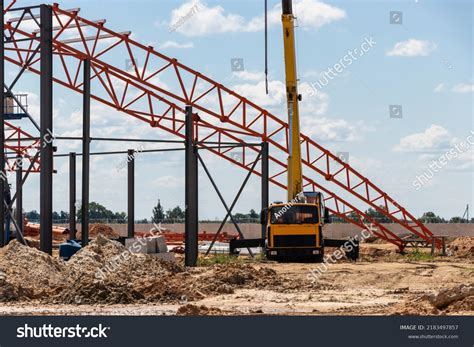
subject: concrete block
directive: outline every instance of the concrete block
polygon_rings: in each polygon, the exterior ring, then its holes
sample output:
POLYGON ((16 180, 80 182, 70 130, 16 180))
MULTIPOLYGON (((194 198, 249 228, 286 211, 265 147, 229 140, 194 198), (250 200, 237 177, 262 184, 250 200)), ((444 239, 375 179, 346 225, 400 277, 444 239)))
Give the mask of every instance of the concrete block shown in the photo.
POLYGON ((154 238, 148 238, 144 237, 146 238, 129 238, 125 240, 125 246, 127 250, 133 253, 137 253, 150 254, 156 253, 156 242, 154 238))
POLYGON ((166 243, 166 239, 165 236, 155 236, 156 246, 156 252, 159 253, 164 253, 168 252, 168 248, 166 243))
POLYGON ((152 256, 156 257, 164 261, 169 262, 176 262, 175 253, 171 252, 168 252, 164 253, 158 253, 152 254, 152 256))

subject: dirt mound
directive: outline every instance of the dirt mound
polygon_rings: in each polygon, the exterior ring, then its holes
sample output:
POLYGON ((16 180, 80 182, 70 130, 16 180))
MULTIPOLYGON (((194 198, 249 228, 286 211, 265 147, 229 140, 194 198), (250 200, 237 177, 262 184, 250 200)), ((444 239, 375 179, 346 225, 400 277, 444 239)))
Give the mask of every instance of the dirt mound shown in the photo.
POLYGON ((223 311, 217 308, 210 308, 206 306, 202 305, 200 306, 189 304, 182 306, 178 309, 176 314, 180 316, 199 316, 218 315, 222 315, 223 311))
POLYGON ((154 302, 171 303, 185 303, 220 294, 230 294, 239 288, 254 288, 281 291, 302 290, 308 281, 290 281, 277 274, 274 270, 256 265, 236 263, 214 265, 210 267, 186 268, 175 263, 168 263, 150 255, 130 253, 123 245, 99 234, 90 244, 79 251, 66 263, 61 260, 57 260, 35 249, 24 246, 15 241, 11 243, 0 252, 0 292, 2 300, 7 301, 27 299, 40 299, 43 303, 66 304, 124 304, 154 302))
POLYGON ((14 239, 7 246, 0 250, 0 291, 2 300, 7 301, 25 299, 33 299, 51 295, 57 293, 65 285, 66 269, 64 262, 57 260, 46 254, 34 248, 28 247, 21 244, 14 239))
POLYGON ((438 309, 443 309, 454 303, 469 297, 474 297, 474 283, 469 285, 462 285, 455 287, 447 289, 442 290, 436 295, 430 296, 429 300, 432 305, 438 309))
POLYGON ((285 280, 273 270, 268 268, 261 268, 248 264, 230 263, 232 264, 221 264, 210 267, 208 272, 198 282, 201 287, 202 292, 212 294, 228 294, 233 293, 235 288, 247 288, 274 289, 283 290, 285 284, 292 283, 285 280))
MULTIPOLYGON (((372 246, 368 246, 362 245, 360 248, 359 255, 361 260, 364 261, 371 261, 378 260, 376 261, 385 260, 389 260, 397 257, 397 253, 392 249, 381 248, 372 246)), ((374 242, 374 244, 379 244, 379 242, 374 242)))
POLYGON ((86 304, 112 304, 159 300, 168 301, 178 300, 183 296, 196 297, 186 291, 186 287, 181 288, 179 284, 180 280, 175 277, 179 273, 185 270, 178 265, 164 262, 150 255, 130 253, 119 243, 99 235, 90 244, 74 255, 68 263, 70 271, 71 283, 61 294, 54 298, 55 302, 86 304))
POLYGON ((459 286, 444 289, 435 294, 418 296, 394 307, 393 314, 410 315, 424 315, 428 314, 433 315, 439 315, 449 313, 454 313, 458 314, 463 312, 474 313, 474 283, 467 285, 463 284, 459 286))
MULTIPOLYGON (((110 226, 102 224, 94 224, 90 226, 89 233, 89 238, 95 238, 99 235, 101 235, 110 239, 118 238, 120 235, 113 230, 110 226)), ((82 234, 83 233, 79 232, 78 232, 76 237, 81 240, 82 234)))
POLYGON ((463 236, 455 239, 449 243, 448 248, 448 252, 452 254, 453 256, 457 258, 474 259, 474 237, 463 236))

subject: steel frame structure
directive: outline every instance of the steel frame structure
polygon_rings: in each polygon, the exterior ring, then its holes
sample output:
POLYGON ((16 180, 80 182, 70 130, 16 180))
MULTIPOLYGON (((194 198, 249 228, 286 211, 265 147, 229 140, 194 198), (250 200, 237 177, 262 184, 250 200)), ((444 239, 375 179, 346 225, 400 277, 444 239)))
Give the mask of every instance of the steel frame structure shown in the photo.
MULTIPOLYGON (((243 147, 241 158, 231 157, 230 149, 223 146, 226 142, 246 143, 251 139, 269 143, 271 150, 269 156, 273 171, 269 178, 270 183, 286 189, 286 163, 280 157, 288 153, 288 124, 280 118, 219 83, 177 61, 131 39, 129 32, 118 33, 106 28, 105 20, 93 21, 78 16, 79 9, 65 10, 55 4, 50 7, 53 16, 52 37, 52 57, 59 70, 52 77, 53 82, 85 95, 84 102, 90 102, 90 98, 185 140, 186 106, 190 106, 200 115, 193 118, 194 140, 198 145, 254 174, 261 175, 260 171, 252 166, 253 160, 249 159, 258 154, 254 147, 243 147), (119 68, 115 56, 129 59, 133 66, 131 71, 119 68), (159 78, 167 78, 169 86, 164 86, 159 78), (214 142, 219 146, 211 147, 204 143, 214 142), (79 77, 82 69, 84 74, 83 81, 79 77), (140 67, 138 61, 144 61, 140 67), (90 66, 90 75, 86 75, 90 66), (71 39, 71 32, 75 38, 71 39)), ((302 134, 300 141, 303 150, 304 188, 322 191, 325 195, 325 204, 333 214, 364 229, 370 224, 377 229, 370 229, 375 235, 393 243, 403 250, 404 244, 400 238, 383 225, 366 214, 359 206, 370 207, 381 213, 410 233, 416 235, 430 243, 435 242, 437 247, 441 245, 427 228, 394 199, 356 170, 307 136, 302 134), (335 193, 334 188, 350 196, 351 202, 335 193)), ((9 36, 5 43, 5 61, 37 74, 41 74, 42 54, 39 58, 34 43, 41 40, 41 30, 29 30, 21 23, 37 20, 36 7, 23 9, 23 14, 4 23, 4 28, 9 36)), ((12 11, 13 1, 4 12, 12 11)))

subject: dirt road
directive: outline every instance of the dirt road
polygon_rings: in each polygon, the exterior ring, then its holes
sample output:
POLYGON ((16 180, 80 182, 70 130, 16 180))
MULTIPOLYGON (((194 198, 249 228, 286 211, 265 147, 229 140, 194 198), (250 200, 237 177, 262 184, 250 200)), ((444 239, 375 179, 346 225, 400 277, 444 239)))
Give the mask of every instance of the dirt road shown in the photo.
MULTIPOLYGON (((444 288, 474 282, 474 264, 459 262, 398 262, 377 262, 343 263, 331 265, 326 272, 315 279, 310 274, 309 270, 318 264, 278 264, 268 263, 258 264, 258 267, 273 269, 285 282, 280 287, 260 288, 236 288, 233 293, 208 296, 188 303, 185 296, 175 303, 160 303, 105 305, 46 304, 35 301, 28 301, 4 303, 0 305, 0 315, 26 314, 31 315, 90 315, 175 315, 179 308, 185 314, 213 314, 236 315, 261 314, 294 315, 376 315, 399 314, 474 314, 473 301, 465 303, 461 309, 440 311, 428 305, 423 305, 422 309, 412 304, 413 300, 427 294, 433 294, 444 288), (293 284, 303 289, 293 288, 293 284)), ((201 272, 198 276, 205 276, 210 270, 201 272)))

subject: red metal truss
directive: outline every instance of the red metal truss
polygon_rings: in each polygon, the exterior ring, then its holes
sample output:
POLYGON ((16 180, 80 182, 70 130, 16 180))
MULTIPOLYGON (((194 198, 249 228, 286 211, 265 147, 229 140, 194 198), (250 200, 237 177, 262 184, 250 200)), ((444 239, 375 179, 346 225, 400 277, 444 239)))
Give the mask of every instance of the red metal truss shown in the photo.
POLYGON ((39 172, 40 163, 37 155, 36 154, 39 149, 39 140, 20 128, 4 120, 5 128, 5 145, 4 147, 7 153, 6 170, 9 171, 14 171, 18 168, 18 163, 16 159, 16 155, 21 155, 23 159, 27 159, 27 163, 23 162, 22 169, 25 171, 31 164, 31 172, 39 172))
MULTIPOLYGON (((281 169, 270 181, 285 189, 284 176, 287 164, 277 157, 288 152, 288 124, 284 121, 240 95, 185 65, 131 39, 128 34, 118 34, 106 28, 103 21, 96 22, 87 20, 78 16, 78 11, 64 11, 54 4, 53 11, 56 26, 53 35, 54 56, 61 71, 55 72, 54 81, 78 92, 82 92, 82 82, 79 78, 83 59, 91 59, 93 94, 92 98, 161 129, 182 137, 184 132, 184 105, 192 105, 199 114, 200 120, 197 127, 205 130, 200 139, 217 136, 219 142, 224 137, 230 137, 239 142, 257 138, 267 141, 280 152, 270 158, 281 169), (131 61, 132 70, 128 71, 117 67, 117 57, 131 61), (166 78, 166 84, 160 80, 166 78), (71 40, 71 32, 75 38, 71 40)), ((305 184, 326 192, 328 206, 332 212, 364 228, 363 220, 376 225, 382 237, 396 243, 401 242, 395 235, 349 203, 319 184, 313 176, 313 172, 348 192, 354 197, 377 210, 408 231, 421 237, 428 242, 432 242, 432 233, 410 213, 387 194, 354 169, 327 150, 303 134, 301 140, 303 162, 310 176, 305 175, 305 184), (351 211, 358 216, 357 220, 348 217, 351 211)), ((15 23, 6 23, 5 28, 14 41, 6 46, 6 60, 21 67, 27 65, 30 71, 39 73, 39 56, 28 63, 30 56, 35 49, 33 40, 27 45, 20 42, 24 38, 36 38, 36 32, 19 26, 15 23)), ((245 155, 237 160, 224 151, 213 150, 215 153, 249 170, 245 155)))

